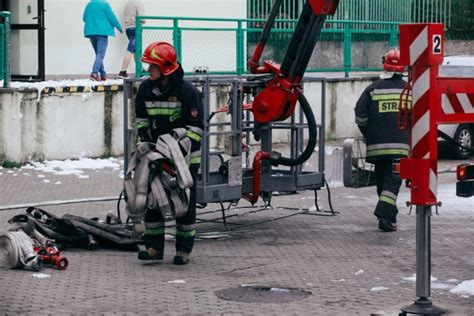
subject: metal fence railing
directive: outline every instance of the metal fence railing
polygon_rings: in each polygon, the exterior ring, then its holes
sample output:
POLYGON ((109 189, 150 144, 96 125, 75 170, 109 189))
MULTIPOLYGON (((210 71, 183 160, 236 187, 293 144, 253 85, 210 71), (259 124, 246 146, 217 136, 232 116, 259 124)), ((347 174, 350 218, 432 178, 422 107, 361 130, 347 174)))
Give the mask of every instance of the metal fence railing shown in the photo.
POLYGON ((10 83, 10 12, 0 12, 0 87, 8 87, 10 83))
MULTIPOLYGON (((408 23, 429 22, 438 23, 442 23, 448 27, 450 26, 452 5, 458 6, 458 2, 469 1, 473 0, 457 0, 452 2, 452 0, 340 0, 337 10, 332 19, 339 20, 370 21, 408 23)), ((269 12, 274 0, 247 0, 247 18, 267 18, 269 12)), ((288 18, 293 19, 297 18, 300 14, 305 1, 301 0, 281 0, 281 2, 278 14, 278 18, 288 18)))
MULTIPOLYGON (((153 41, 166 41, 174 45, 177 50, 178 57, 186 73, 191 74, 197 69, 206 68, 209 73, 216 74, 235 74, 240 75, 248 73, 247 60, 252 54, 261 32, 261 25, 266 21, 261 19, 235 19, 138 16, 136 22, 136 76, 141 76, 143 71, 140 57, 145 47, 153 41)), ((343 71, 347 77, 351 71, 367 71, 380 70, 381 62, 381 57, 388 48, 398 44, 398 23, 357 21, 327 20, 314 54, 308 65, 307 72, 324 72, 343 71)), ((270 59, 281 63, 297 21, 288 19, 275 21, 286 28, 273 28, 261 60, 270 59)))

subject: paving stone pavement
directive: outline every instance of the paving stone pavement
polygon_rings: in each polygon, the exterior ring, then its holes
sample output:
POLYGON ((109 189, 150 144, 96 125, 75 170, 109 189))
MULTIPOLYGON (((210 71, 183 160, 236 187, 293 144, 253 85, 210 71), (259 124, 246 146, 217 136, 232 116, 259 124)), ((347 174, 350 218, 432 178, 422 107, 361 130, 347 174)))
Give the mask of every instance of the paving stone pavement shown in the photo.
MULTIPOLYGON (((309 192, 273 197, 273 209, 249 208, 245 201, 226 212, 228 224, 233 231, 229 234, 222 223, 209 220, 221 220, 219 205, 210 205, 198 213, 199 222, 198 229, 202 238, 197 241, 188 266, 173 266, 174 242, 171 238, 166 242, 165 259, 162 263, 144 264, 137 260, 136 253, 106 249, 91 251, 79 249, 67 249, 63 253, 70 261, 68 269, 62 272, 48 267, 42 271, 48 278, 38 278, 30 271, 0 269, 0 315, 32 314, 123 315, 141 314, 199 315, 367 315, 379 311, 384 315, 396 315, 400 307, 412 303, 415 298, 415 282, 406 279, 415 274, 415 218, 402 203, 410 198, 407 189, 403 189, 399 199, 399 231, 392 233, 379 233, 372 211, 376 202, 374 188, 352 189, 334 187, 331 191, 332 203, 338 214, 332 217, 326 213, 316 212, 298 214, 300 209, 314 206, 314 193, 309 192), (218 291, 244 285, 258 285, 270 288, 294 288, 312 292, 307 298, 290 302, 252 303, 224 300, 217 296, 218 291)), ((455 198, 455 174, 442 173, 438 187, 440 199, 444 202, 439 214, 432 217, 432 275, 438 279, 432 286, 432 299, 436 305, 448 308, 450 315, 474 315, 474 298, 450 293, 449 289, 466 280, 474 280, 474 199, 455 198)), ((22 204, 34 205, 44 201, 63 200, 118 196, 122 185, 118 170, 106 169, 86 171, 88 178, 75 175, 57 175, 30 170, 0 169, 0 207, 22 204)), ((58 215, 69 213, 87 217, 97 216, 103 219, 108 211, 115 211, 116 201, 43 206, 44 209, 58 215)), ((0 231, 8 227, 7 220, 13 216, 25 212, 21 209, 0 210, 0 231)), ((318 192, 318 205, 328 211, 327 189, 318 192)), ((442 161, 439 170, 452 168, 456 161, 442 161)))

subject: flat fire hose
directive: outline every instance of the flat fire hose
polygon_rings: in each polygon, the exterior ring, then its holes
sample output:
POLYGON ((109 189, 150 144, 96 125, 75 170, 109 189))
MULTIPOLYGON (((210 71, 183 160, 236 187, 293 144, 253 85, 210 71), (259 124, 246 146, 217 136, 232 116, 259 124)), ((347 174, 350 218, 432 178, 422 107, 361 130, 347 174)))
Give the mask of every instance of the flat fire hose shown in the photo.
POLYGON ((125 189, 127 200, 126 212, 134 224, 140 224, 144 219, 147 209, 159 209, 162 214, 164 219, 170 218, 178 218, 184 216, 188 209, 190 193, 190 188, 193 184, 193 180, 189 169, 189 163, 191 147, 191 141, 186 136, 186 128, 174 129, 172 133, 160 136, 156 144, 146 142, 142 142, 138 144, 136 152, 132 154, 125 178, 125 189), (164 170, 160 166, 160 162, 172 162, 175 168, 175 174, 173 175, 164 170))
POLYGON ((28 270, 39 271, 42 267, 42 262, 35 251, 33 249, 33 241, 26 233, 21 230, 14 232, 9 232, 3 235, 0 235, 0 265, 13 269, 18 268, 24 268, 28 270))

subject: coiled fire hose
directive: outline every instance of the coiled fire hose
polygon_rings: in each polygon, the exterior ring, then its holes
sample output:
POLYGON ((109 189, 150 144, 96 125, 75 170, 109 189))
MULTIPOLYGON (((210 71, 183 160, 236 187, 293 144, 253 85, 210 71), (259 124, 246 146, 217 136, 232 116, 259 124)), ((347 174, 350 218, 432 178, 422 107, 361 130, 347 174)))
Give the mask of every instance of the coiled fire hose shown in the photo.
POLYGON ((41 259, 33 249, 33 241, 25 232, 21 231, 9 232, 0 236, 0 265, 4 266, 11 269, 20 268, 24 268, 28 270, 38 271, 42 269, 43 263, 41 259))

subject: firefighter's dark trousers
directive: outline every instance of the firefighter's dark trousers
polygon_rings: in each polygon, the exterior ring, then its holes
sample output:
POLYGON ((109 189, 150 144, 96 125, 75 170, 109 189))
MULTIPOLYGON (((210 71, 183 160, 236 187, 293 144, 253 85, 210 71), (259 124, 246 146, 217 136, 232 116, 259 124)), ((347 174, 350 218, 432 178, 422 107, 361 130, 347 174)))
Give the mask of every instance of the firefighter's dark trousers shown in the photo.
MULTIPOLYGON (((188 253, 191 253, 193 248, 196 231, 194 227, 196 216, 196 180, 197 170, 192 167, 191 172, 194 184, 190 189, 190 195, 189 208, 185 216, 176 219, 176 251, 188 253)), ((145 221, 144 243, 146 248, 153 248, 161 252, 164 250, 165 232, 165 222, 160 210, 149 209, 146 213, 144 223, 145 221)))
POLYGON ((374 215, 380 218, 384 218, 393 223, 397 222, 396 218, 398 211, 396 204, 397 197, 402 183, 402 181, 398 173, 393 172, 393 159, 381 159, 374 162, 375 168, 377 192, 379 199, 374 212, 374 215))

